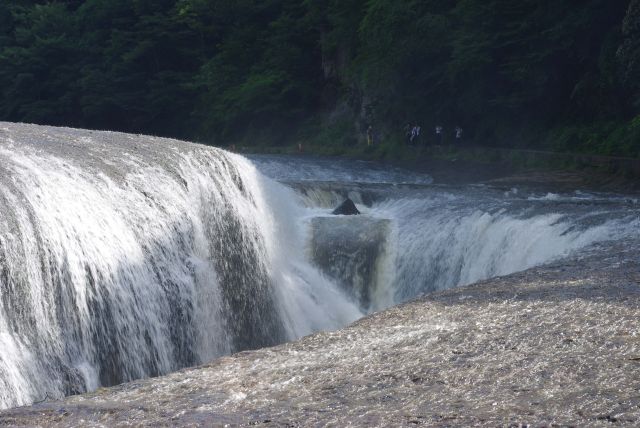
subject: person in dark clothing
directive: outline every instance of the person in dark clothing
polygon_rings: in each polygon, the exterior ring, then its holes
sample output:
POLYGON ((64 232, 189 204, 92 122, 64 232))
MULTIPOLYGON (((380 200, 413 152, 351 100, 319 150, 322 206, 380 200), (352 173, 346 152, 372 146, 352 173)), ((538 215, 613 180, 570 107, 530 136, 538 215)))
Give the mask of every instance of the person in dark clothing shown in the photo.
POLYGON ((407 123, 404 128, 405 138, 407 145, 410 145, 411 142, 412 128, 410 123, 407 123))
POLYGON ((443 140, 444 134, 443 127, 438 125, 438 126, 435 127, 436 140, 438 144, 442 145, 443 144, 443 140))
POLYGON ((421 128, 417 123, 412 127, 411 131, 410 142, 413 144, 417 144, 420 136, 421 128))
POLYGON ((461 127, 457 126, 455 129, 455 138, 457 143, 461 143, 463 134, 463 131, 461 127))

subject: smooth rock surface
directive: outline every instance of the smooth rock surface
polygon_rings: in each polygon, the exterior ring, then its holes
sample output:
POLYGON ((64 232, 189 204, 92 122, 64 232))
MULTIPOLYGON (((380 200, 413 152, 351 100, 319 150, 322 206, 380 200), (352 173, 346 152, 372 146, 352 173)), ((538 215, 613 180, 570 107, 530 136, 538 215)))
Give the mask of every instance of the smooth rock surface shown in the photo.
POLYGON ((137 381, 83 395, 0 413, 0 425, 35 426, 203 426, 219 425, 316 426, 324 424, 366 426, 551 426, 638 426, 640 420, 640 264, 637 257, 638 242, 617 243, 570 259, 466 287, 445 291, 369 316, 340 331, 315 334, 289 344, 224 357, 200 367, 183 370, 164 377, 137 381))
POLYGON ((332 214, 337 215, 359 215, 360 213, 355 204, 349 197, 344 202, 333 211, 332 214))

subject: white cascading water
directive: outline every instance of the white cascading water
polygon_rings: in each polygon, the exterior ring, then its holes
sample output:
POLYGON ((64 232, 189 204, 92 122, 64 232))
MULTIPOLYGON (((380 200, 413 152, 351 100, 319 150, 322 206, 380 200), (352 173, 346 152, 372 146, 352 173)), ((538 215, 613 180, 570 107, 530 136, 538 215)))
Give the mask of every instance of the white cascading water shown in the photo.
POLYGON ((392 286, 396 302, 405 301, 423 293, 472 283, 485 279, 524 270, 563 256, 594 243, 625 237, 637 230, 637 214, 625 215, 620 218, 613 214, 603 216, 600 211, 585 215, 575 212, 569 215, 565 212, 538 212, 532 207, 522 212, 504 207, 486 208, 467 200, 463 205, 441 195, 437 198, 407 199, 385 202, 373 207, 376 214, 402 219, 397 225, 393 239, 395 260, 392 286))
POLYGON ((271 345, 322 329, 334 329, 358 318, 362 312, 302 258, 302 244, 296 231, 296 208, 289 190, 259 175, 251 164, 243 158, 214 149, 167 140, 118 134, 3 124, 0 129, 0 343, 0 407, 10 407, 139 378, 162 374, 234 351, 271 345))

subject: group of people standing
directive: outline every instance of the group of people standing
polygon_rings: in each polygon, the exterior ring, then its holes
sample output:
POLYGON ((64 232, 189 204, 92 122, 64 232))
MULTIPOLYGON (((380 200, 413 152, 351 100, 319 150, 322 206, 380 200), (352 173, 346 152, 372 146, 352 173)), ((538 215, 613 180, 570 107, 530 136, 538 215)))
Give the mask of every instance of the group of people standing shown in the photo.
MULTIPOLYGON (((406 140, 408 145, 414 145, 418 143, 420 138, 421 128, 417 123, 413 125, 407 124, 404 129, 406 140)), ((443 126, 437 125, 434 130, 435 132, 435 138, 436 144, 444 145, 444 138, 445 132, 443 126)), ((455 140, 458 143, 462 141, 463 132, 462 127, 456 126, 454 130, 455 140)))
MULTIPOLYGON (((404 128, 405 137, 408 145, 416 145, 420 143, 422 129, 421 126, 416 123, 412 124, 408 123, 404 128)), ((444 145, 444 138, 445 132, 443 126, 437 125, 435 129, 436 144, 444 145)), ((374 131, 372 125, 369 125, 366 130, 366 137, 367 145, 370 146, 374 144, 375 140, 374 131)), ((463 133, 463 129, 457 125, 454 129, 455 140, 458 144, 462 141, 463 133)))

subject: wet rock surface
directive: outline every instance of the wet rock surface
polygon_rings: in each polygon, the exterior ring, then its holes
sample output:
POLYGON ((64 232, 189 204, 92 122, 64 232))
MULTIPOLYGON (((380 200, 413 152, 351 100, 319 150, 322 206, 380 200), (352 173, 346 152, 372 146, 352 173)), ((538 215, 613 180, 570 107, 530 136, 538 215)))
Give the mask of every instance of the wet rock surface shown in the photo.
POLYGON ((370 217, 362 215, 355 217, 317 217, 311 220, 312 233, 311 246, 311 258, 324 274, 333 279, 350 296, 359 302, 360 307, 368 309, 376 307, 375 303, 380 300, 387 302, 391 297, 385 300, 382 294, 384 288, 382 282, 387 278, 381 278, 381 272, 384 268, 386 248, 391 227, 390 220, 370 217))
POLYGON ((334 215, 359 215, 360 211, 357 208, 354 203, 351 199, 347 198, 347 199, 331 213, 334 215))
POLYGON ((168 376, 138 381, 55 402, 0 412, 0 425, 33 426, 186 426, 237 425, 298 426, 333 425, 382 426, 551 426, 637 426, 640 422, 640 267, 637 241, 603 245, 573 258, 469 286, 428 295, 420 299, 365 318, 344 329, 312 335, 290 344, 223 357, 203 366, 179 371, 168 376))

